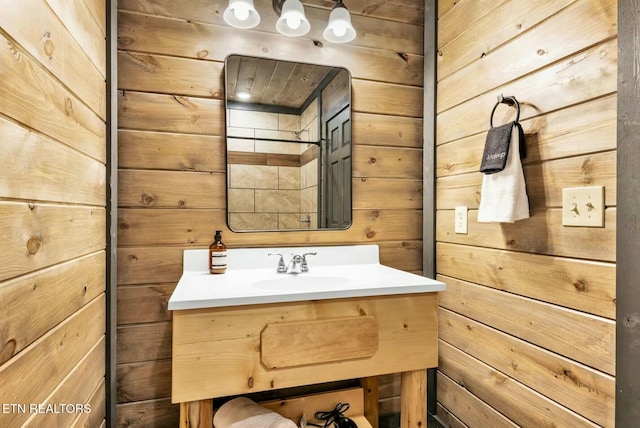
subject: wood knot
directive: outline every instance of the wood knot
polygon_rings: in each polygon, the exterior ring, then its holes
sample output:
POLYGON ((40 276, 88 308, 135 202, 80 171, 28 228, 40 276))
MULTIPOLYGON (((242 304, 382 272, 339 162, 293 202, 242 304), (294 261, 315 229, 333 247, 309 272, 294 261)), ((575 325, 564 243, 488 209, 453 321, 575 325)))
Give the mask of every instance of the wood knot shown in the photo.
POLYGON ((377 210, 375 210, 371 212, 371 215, 372 219, 376 219, 380 217, 380 212, 377 210))
POLYGON ((153 195, 152 195, 145 193, 141 195, 141 204, 146 206, 150 206, 153 204, 154 200, 154 199, 153 195))
POLYGON ((44 45, 44 49, 45 53, 50 60, 52 58, 55 47, 53 42, 49 39, 45 41, 44 45))
POLYGON ((132 37, 126 36, 120 36, 116 39, 118 39, 118 43, 119 45, 128 46, 134 43, 134 39, 132 37))
POLYGON ((375 232, 370 230, 366 232, 366 238, 369 239, 373 239, 375 236, 375 232))
POLYGON ((28 207, 31 211, 35 210, 36 206, 36 204, 32 202, 29 202, 28 205, 28 207))
POLYGON ((313 43, 315 47, 323 48, 321 47, 323 47, 323 43, 321 41, 317 40, 313 40, 313 43))
POLYGON ((67 97, 65 99, 65 112, 67 115, 71 115, 73 112, 73 103, 71 99, 67 97))
POLYGON ((580 279, 577 279, 573 284, 573 285, 578 291, 583 292, 587 290, 587 284, 584 280, 580 279))
POLYGON ((249 388, 253 388, 254 383, 254 379, 253 377, 249 377, 248 380, 247 384, 249 388))
POLYGON ((128 254, 127 260, 131 262, 135 262, 139 259, 138 258, 136 255, 130 254, 129 256, 128 254))
POLYGON ((41 242, 39 238, 34 236, 30 238, 27 242, 27 247, 29 254, 34 255, 38 252, 41 247, 41 242))
POLYGON ((123 230, 125 230, 129 228, 129 225, 125 222, 119 222, 118 225, 119 228, 123 230))
POLYGON ((537 54, 541 56, 546 54, 548 52, 544 49, 538 49, 537 52, 537 54))
POLYGON ((180 200, 178 202, 178 206, 180 207, 184 207, 186 203, 184 202, 186 201, 180 200))
POLYGON ((374 157, 370 157, 369 162, 371 164, 375 164, 377 161, 378 160, 374 157))
POLYGON ((208 57, 209 53, 209 51, 207 50, 202 50, 198 52, 197 53, 197 58, 202 59, 208 57))
POLYGON ((9 339, 0 349, 0 365, 4 364, 7 361, 14 355, 15 355, 16 345, 16 340, 14 339, 9 339))
POLYGON ((88 289, 89 288, 85 285, 83 288, 82 292, 82 296, 86 296, 88 289))

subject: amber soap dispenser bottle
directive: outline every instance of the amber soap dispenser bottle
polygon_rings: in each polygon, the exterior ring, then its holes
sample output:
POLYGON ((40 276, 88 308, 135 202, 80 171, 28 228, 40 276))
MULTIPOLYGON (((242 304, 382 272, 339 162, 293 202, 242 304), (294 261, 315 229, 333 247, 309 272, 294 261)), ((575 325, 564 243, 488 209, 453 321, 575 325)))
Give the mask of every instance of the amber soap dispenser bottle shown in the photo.
POLYGON ((215 234, 214 241, 209 248, 209 269, 211 274, 224 274, 226 270, 227 266, 227 247, 222 241, 221 231, 217 230, 215 234))

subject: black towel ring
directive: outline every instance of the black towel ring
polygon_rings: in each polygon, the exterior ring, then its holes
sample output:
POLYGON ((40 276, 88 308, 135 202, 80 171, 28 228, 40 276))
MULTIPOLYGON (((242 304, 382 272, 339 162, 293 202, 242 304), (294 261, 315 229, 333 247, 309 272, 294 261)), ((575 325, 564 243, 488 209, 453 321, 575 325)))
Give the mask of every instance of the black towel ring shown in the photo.
POLYGON ((515 106, 517 110, 517 114, 516 117, 515 122, 519 122, 520 110, 520 106, 515 96, 510 96, 504 97, 501 93, 498 97, 498 100, 493 109, 491 113, 490 122, 490 127, 493 128, 493 117, 498 105, 502 104, 506 104, 510 106, 515 106))

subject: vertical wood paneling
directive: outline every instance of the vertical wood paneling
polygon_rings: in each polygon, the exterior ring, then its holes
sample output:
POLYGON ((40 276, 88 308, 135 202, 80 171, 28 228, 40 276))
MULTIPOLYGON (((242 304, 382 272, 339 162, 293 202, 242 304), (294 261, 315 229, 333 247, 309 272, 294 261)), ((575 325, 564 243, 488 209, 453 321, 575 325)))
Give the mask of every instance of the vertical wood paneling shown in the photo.
POLYGON ((105 28, 106 5, 104 0, 64 2, 37 0, 14 2, 1 0, 0 21, 0 148, 3 154, 3 167, 0 171, 0 316, 0 404, 25 404, 27 411, 0 412, 0 426, 100 426, 105 424, 105 333, 107 316, 105 303, 106 239, 106 93, 104 65, 106 61, 105 28), (28 410, 30 405, 52 405, 56 412, 35 412, 28 410), (60 411, 60 405, 79 405, 83 411, 60 411))
MULTIPOLYGON (((491 7, 467 0, 456 2, 438 1, 448 11, 441 16, 438 65, 436 219, 436 271, 450 287, 440 298, 440 354, 438 380, 438 414, 455 426, 477 427, 496 426, 558 426, 613 427, 615 402, 615 330, 616 139, 617 1, 583 0, 492 2, 491 7), (498 94, 515 95, 521 104, 528 156, 523 162, 532 217, 512 224, 477 223, 477 208, 482 196, 482 176, 478 171, 491 112, 498 94), (605 228, 569 228, 561 225, 562 188, 603 185, 607 194, 605 228), (469 206, 469 234, 454 234, 453 207, 461 205, 469 206)), ((499 108, 494 123, 514 120, 513 109, 499 108)))
MULTIPOLYGON (((222 229, 224 241, 229 247, 379 243, 383 263, 410 271, 422 270, 422 167, 423 5, 422 1, 395 0, 374 4, 360 0, 348 2, 359 37, 351 44, 312 43, 325 23, 332 3, 325 0, 305 0, 305 10, 314 30, 305 38, 284 38, 274 30, 270 1, 255 0, 263 20, 256 30, 237 30, 226 25, 220 17, 227 0, 177 2, 165 0, 119 1, 119 159, 118 306, 118 426, 168 426, 177 419, 178 408, 169 404, 171 324, 165 301, 181 274, 183 249, 208 246, 216 229, 222 229), (350 70, 353 80, 354 225, 346 231, 267 233, 233 233, 226 228, 223 59, 230 53, 342 66, 350 70)), ((385 412, 400 411, 399 390, 392 390, 385 412)))

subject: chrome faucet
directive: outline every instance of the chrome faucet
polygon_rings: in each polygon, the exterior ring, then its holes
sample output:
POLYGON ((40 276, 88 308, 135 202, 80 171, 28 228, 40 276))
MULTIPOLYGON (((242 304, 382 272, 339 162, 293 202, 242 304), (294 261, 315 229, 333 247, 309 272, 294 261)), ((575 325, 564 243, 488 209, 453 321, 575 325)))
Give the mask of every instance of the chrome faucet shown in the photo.
POLYGON ((282 273, 297 274, 307 272, 309 271, 308 262, 307 264, 306 256, 311 255, 316 255, 316 252, 309 252, 301 255, 291 254, 292 257, 288 264, 285 264, 283 255, 279 253, 268 253, 269 256, 279 256, 279 259, 277 267, 277 273, 282 273))

